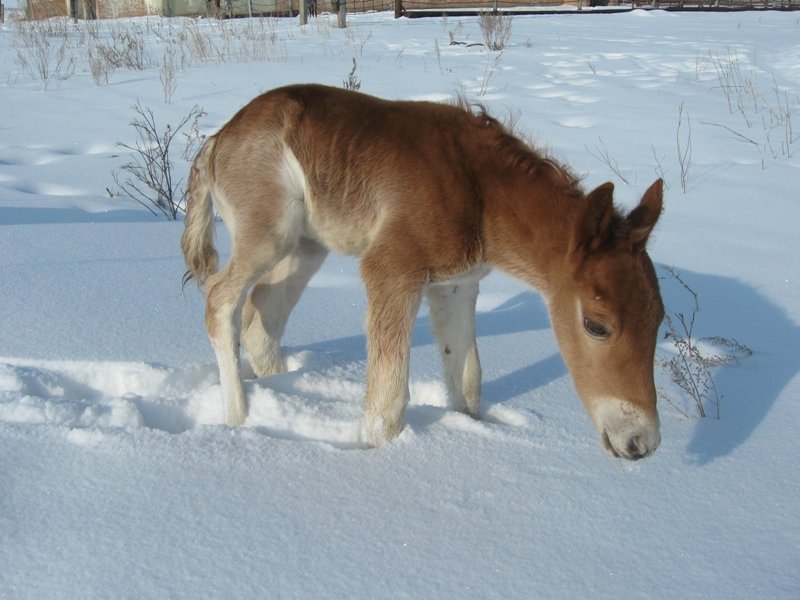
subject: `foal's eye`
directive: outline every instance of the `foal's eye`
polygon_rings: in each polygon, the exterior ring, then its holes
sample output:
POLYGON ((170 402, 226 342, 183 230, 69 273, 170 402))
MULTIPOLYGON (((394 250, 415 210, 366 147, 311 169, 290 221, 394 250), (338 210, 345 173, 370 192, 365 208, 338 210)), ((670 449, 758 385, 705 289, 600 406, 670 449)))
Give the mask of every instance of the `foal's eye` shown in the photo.
POLYGON ((600 339, 605 339, 611 336, 610 331, 600 322, 588 317, 584 317, 583 324, 586 331, 593 337, 600 339))

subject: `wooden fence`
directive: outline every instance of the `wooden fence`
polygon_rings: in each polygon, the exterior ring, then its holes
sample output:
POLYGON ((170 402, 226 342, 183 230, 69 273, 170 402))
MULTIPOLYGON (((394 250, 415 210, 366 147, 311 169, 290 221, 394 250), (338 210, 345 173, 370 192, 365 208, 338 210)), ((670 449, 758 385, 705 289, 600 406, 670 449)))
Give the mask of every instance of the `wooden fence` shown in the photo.
MULTIPOLYGON (((495 11, 515 13, 565 10, 593 7, 606 7, 610 10, 624 10, 638 7, 674 10, 719 10, 768 9, 800 10, 800 0, 545 0, 346 0, 346 13, 394 11, 395 15, 415 17, 448 14, 476 14, 483 11, 495 11)), ((300 2, 307 2, 312 14, 337 13, 340 0, 38 0, 27 0, 27 17, 37 19, 64 16, 79 18, 105 18, 159 14, 166 16, 180 15, 191 16, 284 16, 297 15, 300 11, 300 2)))

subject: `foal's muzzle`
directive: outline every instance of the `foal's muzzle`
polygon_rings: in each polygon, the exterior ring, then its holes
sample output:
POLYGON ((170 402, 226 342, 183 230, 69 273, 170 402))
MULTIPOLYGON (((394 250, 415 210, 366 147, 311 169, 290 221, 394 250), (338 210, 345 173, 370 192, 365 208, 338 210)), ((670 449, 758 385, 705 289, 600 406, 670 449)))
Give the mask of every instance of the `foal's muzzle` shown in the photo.
POLYGON ((652 454, 658 447, 661 441, 659 416, 654 410, 652 414, 647 413, 640 408, 628 402, 622 401, 612 401, 603 403, 594 416, 595 425, 600 433, 602 443, 604 447, 612 456, 629 460, 639 460, 652 454))

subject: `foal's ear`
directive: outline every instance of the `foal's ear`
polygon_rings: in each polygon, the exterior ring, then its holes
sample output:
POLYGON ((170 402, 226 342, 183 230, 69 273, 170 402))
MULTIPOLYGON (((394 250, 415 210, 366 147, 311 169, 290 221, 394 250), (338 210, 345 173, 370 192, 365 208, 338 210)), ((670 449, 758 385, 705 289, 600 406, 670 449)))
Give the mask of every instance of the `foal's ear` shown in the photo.
POLYGON ((575 248, 590 252, 595 251, 599 248, 608 240, 612 233, 612 226, 615 214, 613 203, 613 195, 614 185, 610 181, 601 185, 587 195, 586 204, 577 226, 575 248))
POLYGON ((627 216, 627 220, 630 226, 630 239, 633 251, 643 251, 648 238, 662 211, 663 203, 663 180, 659 178, 650 187, 643 196, 638 206, 627 216))

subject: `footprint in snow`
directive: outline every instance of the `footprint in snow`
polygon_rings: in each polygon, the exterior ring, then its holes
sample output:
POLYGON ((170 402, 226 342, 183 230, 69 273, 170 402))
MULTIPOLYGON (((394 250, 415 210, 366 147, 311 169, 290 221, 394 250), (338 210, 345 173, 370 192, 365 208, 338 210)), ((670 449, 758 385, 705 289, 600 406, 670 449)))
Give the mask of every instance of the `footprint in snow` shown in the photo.
MULTIPOLYGON (((70 430, 68 439, 89 446, 108 428, 132 429, 145 428, 178 434, 203 426, 224 424, 218 376, 214 364, 175 368, 143 363, 76 361, 41 361, 0 358, 0 422, 37 425, 44 424, 64 427, 70 430)), ((249 414, 245 426, 265 435, 281 439, 322 443, 341 449, 364 448, 362 425, 364 385, 364 366, 359 362, 349 366, 310 364, 309 352, 289 356, 290 373, 245 382, 249 403, 249 414)), ((442 382, 411 382, 411 400, 407 413, 408 426, 417 433, 434 426, 481 435, 491 435, 496 426, 524 427, 527 423, 526 417, 512 409, 498 405, 486 407, 479 422, 448 407, 447 395, 442 382)))

